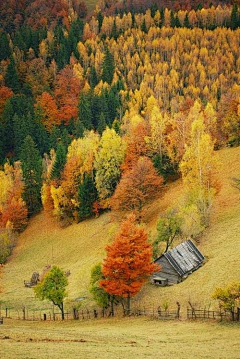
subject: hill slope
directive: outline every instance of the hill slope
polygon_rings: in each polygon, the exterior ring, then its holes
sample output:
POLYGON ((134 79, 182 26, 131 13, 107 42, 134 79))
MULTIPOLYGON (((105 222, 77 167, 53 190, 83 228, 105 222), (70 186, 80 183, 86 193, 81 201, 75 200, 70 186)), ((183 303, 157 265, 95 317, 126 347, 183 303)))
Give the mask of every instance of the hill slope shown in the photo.
MULTIPOLYGON (((64 229, 59 228, 55 220, 44 213, 41 213, 30 221, 28 228, 21 234, 16 247, 7 264, 1 270, 0 278, 1 282, 1 301, 12 306, 19 306, 41 307, 43 304, 34 298, 33 290, 24 287, 23 280, 29 280, 34 270, 40 273, 45 265, 54 263, 61 266, 64 270, 70 269, 69 285, 68 290, 70 299, 81 297, 90 297, 88 290, 91 269, 93 265, 101 261, 105 255, 104 248, 111 239, 118 226, 116 217, 108 212, 96 219, 91 219, 64 229)), ((216 286, 226 284, 232 280, 240 280, 240 191, 231 186, 231 177, 236 176, 240 177, 240 147, 231 149, 227 148, 219 151, 221 165, 218 173, 223 187, 214 202, 210 227, 206 231, 198 246, 207 259, 207 263, 183 282, 175 286, 163 288, 157 287, 147 284, 136 299, 144 302, 149 305, 159 305, 164 299, 174 303, 178 300, 184 305, 189 299, 199 305, 208 305, 211 301, 211 293, 216 286)), ((154 233, 157 219, 161 212, 178 200, 182 189, 181 180, 169 185, 167 191, 147 207, 145 219, 148 230, 154 233)))

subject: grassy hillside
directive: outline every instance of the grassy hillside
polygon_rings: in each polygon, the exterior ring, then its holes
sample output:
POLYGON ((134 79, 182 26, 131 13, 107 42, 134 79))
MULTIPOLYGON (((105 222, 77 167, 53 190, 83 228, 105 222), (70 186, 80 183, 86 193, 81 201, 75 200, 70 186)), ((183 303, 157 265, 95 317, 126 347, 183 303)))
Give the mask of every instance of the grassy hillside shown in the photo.
POLYGON ((134 359, 150 358, 209 359, 218 358, 227 359, 239 359, 239 325, 235 325, 200 322, 165 322, 143 318, 126 318, 121 320, 109 319, 85 322, 74 321, 68 322, 30 322, 6 320, 0 328, 0 337, 1 357, 5 359, 25 358, 38 359, 46 358, 57 359, 74 358, 95 359, 129 358, 134 359))
MULTIPOLYGON (((14 306, 26 305, 32 307, 41 307, 43 304, 34 298, 32 289, 24 287, 23 280, 29 280, 34 271, 41 272, 45 265, 54 263, 61 266, 64 270, 70 269, 69 285, 68 290, 70 299, 75 299, 79 297, 87 297, 86 304, 91 299, 88 290, 91 267, 105 257, 104 248, 116 231, 118 224, 117 217, 110 213, 106 213, 97 219, 91 219, 64 229, 60 228, 54 219, 42 213, 32 219, 27 229, 21 234, 16 247, 7 264, 1 269, 0 278, 1 301, 14 306)), ((211 303, 211 293, 216 286, 226 284, 232 280, 240 279, 240 191, 231 186, 231 176, 240 176, 240 148, 229 148, 219 151, 221 165, 218 172, 219 178, 222 182, 222 187, 213 204, 211 223, 209 228, 205 233, 198 246, 207 259, 207 263, 182 283, 171 287, 162 288, 147 284, 136 299, 151 305, 159 305, 163 300, 167 300, 174 305, 178 299, 184 305, 189 299, 200 305, 207 305, 211 303)), ((146 210, 145 220, 147 228, 153 235, 159 214, 175 202, 179 201, 182 189, 181 181, 169 184, 167 191, 163 193, 149 205, 146 210)))

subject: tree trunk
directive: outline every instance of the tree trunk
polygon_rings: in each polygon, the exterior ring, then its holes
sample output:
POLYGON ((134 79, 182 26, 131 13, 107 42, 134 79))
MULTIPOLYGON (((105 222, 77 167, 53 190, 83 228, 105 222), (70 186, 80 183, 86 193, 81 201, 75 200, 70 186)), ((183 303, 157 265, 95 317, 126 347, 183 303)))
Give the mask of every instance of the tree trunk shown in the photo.
POLYGON ((240 307, 238 307, 237 310, 237 316, 236 320, 239 321, 240 319, 240 307))
POLYGON ((165 254, 168 250, 170 244, 169 241, 166 241, 166 247, 164 252, 165 254))
POLYGON ((64 320, 65 319, 64 314, 64 309, 63 302, 59 307, 59 308, 61 312, 62 320, 64 320))
POLYGON ((111 303, 111 309, 110 316, 112 316, 113 318, 114 314, 114 299, 112 296, 111 300, 110 305, 111 303))
POLYGON ((128 294, 127 301, 126 313, 129 317, 131 313, 130 306, 130 294, 128 294))

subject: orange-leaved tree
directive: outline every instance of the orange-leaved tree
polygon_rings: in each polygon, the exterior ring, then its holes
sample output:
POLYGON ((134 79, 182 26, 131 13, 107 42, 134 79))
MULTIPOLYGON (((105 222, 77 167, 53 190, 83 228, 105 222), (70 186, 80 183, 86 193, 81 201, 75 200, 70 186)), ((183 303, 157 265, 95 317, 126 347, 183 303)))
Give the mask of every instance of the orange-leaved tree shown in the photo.
POLYGON ((18 162, 15 162, 13 166, 6 162, 4 166, 3 171, 0 171, 0 189, 1 187, 0 196, 0 228, 11 228, 17 231, 23 230, 27 224, 28 220, 28 213, 26 205, 22 198, 24 187, 24 183, 22 179, 22 174, 20 166, 18 162))
POLYGON ((145 229, 140 227, 135 224, 136 216, 131 213, 123 222, 119 232, 116 236, 112 244, 106 247, 107 255, 103 263, 102 272, 105 278, 105 279, 100 282, 100 286, 109 294, 118 296, 127 299, 127 314, 130 314, 130 298, 138 294, 144 282, 146 282, 149 276, 155 272, 160 270, 159 266, 151 262, 152 254, 152 248, 151 244, 147 243, 148 235, 145 229))
POLYGON ((133 211, 140 216, 143 206, 147 200, 153 198, 153 196, 157 194, 163 182, 163 178, 159 176, 150 159, 144 156, 139 158, 137 162, 130 171, 126 172, 122 177, 116 189, 111 201, 111 205, 113 209, 127 211, 133 211))

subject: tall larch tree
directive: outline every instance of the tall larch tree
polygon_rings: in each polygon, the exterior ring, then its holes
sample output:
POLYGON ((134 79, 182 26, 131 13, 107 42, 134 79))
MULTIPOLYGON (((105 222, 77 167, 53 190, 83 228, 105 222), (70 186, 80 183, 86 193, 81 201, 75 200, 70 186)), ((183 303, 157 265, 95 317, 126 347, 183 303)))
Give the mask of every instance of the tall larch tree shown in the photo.
POLYGON ((131 297, 137 295, 143 285, 151 274, 159 270, 159 267, 155 264, 151 263, 152 251, 151 244, 147 243, 148 235, 145 229, 140 227, 135 224, 135 216, 131 213, 124 222, 123 222, 119 232, 114 239, 113 243, 106 248, 107 256, 104 261, 102 269, 102 272, 105 277, 100 283, 106 292, 112 295, 116 295, 122 298, 126 298, 127 302, 126 310, 128 315, 130 314, 130 303, 131 297))
POLYGON ((124 143, 120 136, 116 133, 114 129, 107 128, 103 133, 100 141, 99 150, 96 156, 95 161, 96 176, 95 183, 96 181, 96 186, 100 200, 105 200, 110 197, 113 193, 120 178, 121 174, 121 165, 123 161, 124 157, 125 147, 124 143))
POLYGON ((42 205, 41 202, 42 168, 42 160, 40 156, 39 152, 31 136, 27 136, 23 143, 21 152, 20 157, 24 183, 24 190, 23 197, 26 203, 28 210, 29 216, 30 216, 36 213, 40 210, 42 205))
POLYGON ((183 181, 186 187, 186 190, 190 198, 197 206, 202 218, 203 224, 207 224, 208 214, 212 199, 218 185, 214 173, 216 169, 216 159, 214 151, 214 143, 210 136, 206 131, 203 115, 199 113, 199 117, 194 120, 191 126, 190 141, 189 145, 187 145, 185 153, 180 164, 180 170, 182 174, 183 181))

